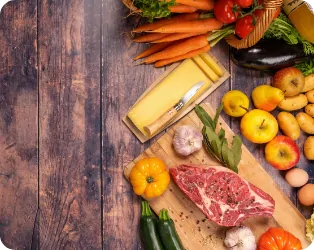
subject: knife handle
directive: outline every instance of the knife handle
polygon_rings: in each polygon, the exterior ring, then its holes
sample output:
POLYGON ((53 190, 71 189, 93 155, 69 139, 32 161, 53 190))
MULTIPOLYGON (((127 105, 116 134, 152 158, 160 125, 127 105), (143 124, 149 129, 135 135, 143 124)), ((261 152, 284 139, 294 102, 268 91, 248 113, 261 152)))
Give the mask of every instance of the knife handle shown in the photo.
POLYGON ((149 134, 147 135, 151 136, 156 133, 156 132, 162 128, 175 117, 178 112, 178 108, 174 107, 170 109, 157 119, 156 121, 149 125, 144 127, 144 130, 149 134))

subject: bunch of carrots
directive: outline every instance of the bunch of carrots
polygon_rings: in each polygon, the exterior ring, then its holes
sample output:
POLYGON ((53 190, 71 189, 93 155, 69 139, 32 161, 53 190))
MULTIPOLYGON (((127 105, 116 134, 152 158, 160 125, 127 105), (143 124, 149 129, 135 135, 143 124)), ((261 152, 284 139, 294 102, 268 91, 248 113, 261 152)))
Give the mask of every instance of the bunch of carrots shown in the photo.
MULTIPOLYGON (((182 14, 168 18, 161 19, 152 23, 143 25, 133 30, 134 33, 145 33, 133 40, 136 42, 140 42, 151 43, 152 45, 134 58, 134 60, 145 58, 140 64, 149 64, 154 63, 154 67, 160 67, 188 58, 190 58, 202 53, 206 53, 220 40, 224 37, 234 32, 233 26, 228 26, 222 29, 223 23, 214 18, 212 13, 202 14, 196 12, 182 14)), ((188 2, 199 3, 208 2, 208 0, 178 0, 188 2)))
POLYGON ((212 10, 214 5, 214 0, 175 0, 176 5, 170 7, 170 11, 173 13, 191 13, 195 12, 199 10, 203 10, 208 11, 212 10))

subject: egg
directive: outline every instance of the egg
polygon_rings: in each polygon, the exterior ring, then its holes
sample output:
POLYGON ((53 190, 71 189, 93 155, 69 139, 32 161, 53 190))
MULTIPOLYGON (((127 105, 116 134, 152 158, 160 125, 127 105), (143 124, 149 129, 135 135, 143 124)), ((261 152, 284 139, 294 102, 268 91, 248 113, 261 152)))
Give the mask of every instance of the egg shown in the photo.
POLYGON ((307 172, 302 169, 298 168, 294 168, 290 170, 286 173, 286 174, 285 178, 289 185, 290 185, 293 187, 300 187, 304 185, 308 182, 309 176, 307 172))
POLYGON ((307 184, 301 188, 298 193, 298 198, 301 204, 306 205, 304 206, 309 206, 314 205, 314 184, 307 184))

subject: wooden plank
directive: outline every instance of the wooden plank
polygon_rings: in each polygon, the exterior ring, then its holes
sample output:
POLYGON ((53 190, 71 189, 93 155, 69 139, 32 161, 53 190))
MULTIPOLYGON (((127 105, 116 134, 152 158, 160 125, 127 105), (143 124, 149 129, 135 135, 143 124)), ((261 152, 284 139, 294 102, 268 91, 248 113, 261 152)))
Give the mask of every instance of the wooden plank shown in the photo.
POLYGON ((38 145, 37 82, 37 50, 36 46, 37 28, 37 0, 32 1, 15 1, 9 3, 1 10, 0 21, 0 140, 0 237, 2 242, 10 249, 31 249, 33 234, 36 222, 36 213, 38 206, 38 156, 37 149, 38 145))
MULTIPOLYGON (((226 228, 220 227, 209 221, 204 218, 205 217, 201 212, 176 186, 172 181, 170 186, 162 196, 150 201, 150 205, 157 214, 163 208, 168 208, 174 219, 178 221, 177 226, 178 232, 182 239, 184 244, 187 249, 226 249, 223 245, 223 238, 226 228), (198 225, 202 216, 206 226, 198 225), (188 214, 189 215, 182 220, 179 218, 188 214)), ((304 247, 310 245, 305 239, 305 234, 304 230, 305 220, 303 216, 284 194, 276 185, 271 177, 262 167, 245 146, 243 146, 243 154, 241 162, 239 166, 239 175, 251 183, 260 188, 273 197, 276 203, 273 218, 265 218, 261 217, 255 218, 251 218, 245 222, 253 231, 257 238, 270 227, 280 226, 296 235, 301 240, 304 247), (293 218, 290 221, 286 218, 293 218)), ((193 112, 185 117, 171 129, 153 145, 142 154, 138 158, 147 157, 156 156, 164 160, 167 166, 171 167, 186 162, 210 165, 219 165, 203 149, 192 155, 185 158, 179 157, 174 151, 172 147, 172 141, 173 133, 175 128, 184 124, 191 124, 201 129, 202 125, 196 114, 193 112)), ((225 130, 227 139, 231 141, 234 133, 221 118, 219 122, 225 130)), ((127 178, 138 157, 125 168, 125 175, 127 178)), ((215 111, 208 105, 203 105, 212 117, 215 111)))
MULTIPOLYGON (((151 143, 141 144, 121 121, 123 116, 142 94, 147 88, 164 70, 164 68, 155 69, 154 67, 143 65, 135 66, 132 59, 148 45, 133 43, 130 32, 140 20, 134 16, 126 18, 129 14, 129 10, 125 7, 121 1, 113 0, 107 0, 103 2, 102 16, 103 14, 103 45, 102 49, 103 53, 103 86, 102 90, 103 96, 102 100, 103 106, 102 112, 103 116, 102 126, 103 130, 103 212, 104 221, 103 223, 104 245, 104 249, 136 249, 140 248, 140 241, 138 231, 139 214, 140 210, 139 202, 139 197, 134 194, 126 180, 123 177, 123 170, 121 166, 133 159, 151 143)), ((163 135, 160 133, 156 138, 163 135)))
POLYGON ((100 71, 101 59, 100 54, 101 28, 101 0, 73 0, 65 1, 59 0, 53 1, 45 0, 39 2, 39 68, 40 112, 39 116, 40 132, 40 227, 40 249, 102 249, 101 219, 100 130, 100 71))
MULTIPOLYGON (((216 81, 211 83, 211 85, 207 91, 206 91, 198 98, 188 106, 183 108, 174 119, 170 123, 150 137, 146 136, 140 131, 138 129, 127 116, 127 114, 123 117, 123 121, 138 139, 143 143, 152 138, 156 135, 162 131, 166 129, 179 120, 187 114, 193 109, 195 105, 200 103, 225 82, 230 76, 229 72, 225 69, 219 61, 210 53, 209 54, 218 64, 223 70, 224 74, 216 81)), ((134 105, 142 99, 151 91, 165 78, 174 70, 179 66, 181 62, 173 64, 154 81, 142 95, 130 109, 127 113, 132 109, 134 105)))

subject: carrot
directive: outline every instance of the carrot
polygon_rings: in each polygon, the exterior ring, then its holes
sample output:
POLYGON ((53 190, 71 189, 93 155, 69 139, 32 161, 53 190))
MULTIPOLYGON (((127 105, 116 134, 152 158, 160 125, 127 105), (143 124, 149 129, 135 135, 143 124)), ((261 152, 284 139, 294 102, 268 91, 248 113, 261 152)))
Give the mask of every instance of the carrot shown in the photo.
POLYGON ((208 43, 207 38, 204 34, 199 36, 193 37, 186 40, 177 44, 174 44, 168 47, 163 50, 148 57, 144 60, 144 63, 147 64, 152 63, 156 61, 164 59, 171 58, 185 54, 189 52, 203 47, 207 45, 208 43))
POLYGON ((134 29, 133 32, 142 32, 151 30, 156 29, 162 26, 176 22, 191 20, 197 20, 199 16, 199 14, 197 13, 190 13, 186 14, 183 14, 169 18, 162 19, 154 22, 153 23, 145 24, 141 26, 134 29))
POLYGON ((207 53, 210 49, 211 48, 209 44, 201 48, 194 50, 182 55, 171 58, 165 59, 158 61, 153 65, 156 67, 161 67, 169 64, 172 63, 189 58, 191 58, 202 53, 207 53))
POLYGON ((198 10, 196 7, 184 5, 176 5, 169 8, 169 10, 173 13, 192 13, 198 10))
POLYGON ((204 0, 176 0, 176 4, 177 3, 190 6, 195 7, 198 9, 203 10, 213 10, 214 5, 214 1, 212 0, 202 1, 204 0))
POLYGON ((162 43, 154 44, 150 47, 145 50, 134 58, 134 60, 137 60, 151 55, 162 50, 171 44, 171 42, 164 42, 166 43, 162 43))
POLYGON ((151 34, 146 34, 134 39, 133 41, 136 42, 151 42, 157 40, 159 40, 165 37, 165 36, 169 36, 169 34, 159 33, 149 33, 151 34))
POLYGON ((210 18, 202 20, 182 21, 178 23, 174 23, 162 26, 162 27, 155 29, 150 32, 159 33, 186 33, 190 32, 197 33, 204 33, 209 31, 216 30, 220 29, 223 25, 223 23, 214 18, 210 18))
MULTIPOLYGON (((204 34, 206 33, 196 33, 192 32, 194 33, 180 33, 168 34, 167 36, 163 37, 160 39, 152 41, 152 43, 158 43, 174 41, 179 40, 186 38, 187 38, 204 34)), ((161 33, 152 33, 155 34, 163 34, 161 33)))

